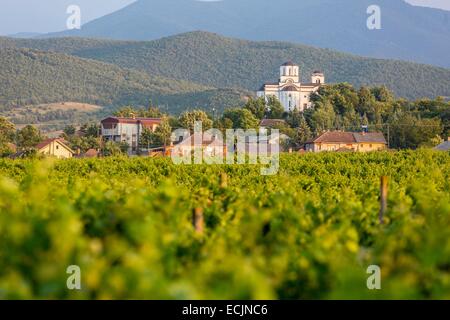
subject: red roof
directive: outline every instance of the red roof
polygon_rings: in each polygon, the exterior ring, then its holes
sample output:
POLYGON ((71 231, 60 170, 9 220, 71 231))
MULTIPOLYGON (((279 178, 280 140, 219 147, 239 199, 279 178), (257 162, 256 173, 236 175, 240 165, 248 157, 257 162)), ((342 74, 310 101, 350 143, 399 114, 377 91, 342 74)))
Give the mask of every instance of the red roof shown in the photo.
POLYGON ((90 149, 82 156, 89 158, 93 157, 97 157, 99 153, 96 149, 90 149))
POLYGON ((101 121, 101 123, 115 123, 136 124, 141 124, 144 126, 150 126, 155 124, 159 124, 163 121, 162 120, 161 118, 139 118, 141 117, 134 118, 114 117, 109 117, 101 121))
POLYGON ((322 134, 316 138, 311 141, 306 142, 309 143, 345 143, 349 144, 354 143, 360 143, 364 142, 369 143, 369 142, 378 143, 382 143, 387 144, 385 139, 383 133, 378 132, 366 133, 359 133, 336 131, 330 131, 322 134))
POLYGON ((350 132, 332 131, 330 132, 326 132, 314 139, 312 142, 318 143, 327 142, 331 142, 350 143, 355 143, 356 141, 353 135, 354 134, 350 132))
POLYGON ((68 150, 73 153, 73 151, 66 143, 64 139, 60 138, 50 138, 52 139, 47 139, 38 144, 37 144, 35 148, 38 150, 40 150, 44 148, 53 142, 58 142, 64 147, 68 150))
POLYGON ((178 144, 176 145, 178 146, 182 146, 193 147, 196 141, 197 141, 201 142, 203 146, 222 146, 226 145, 224 141, 219 137, 214 137, 205 133, 206 134, 196 133, 195 133, 186 138, 178 144))
POLYGON ((372 143, 370 142, 377 143, 382 143, 387 144, 387 142, 382 132, 372 132, 370 133, 354 133, 355 140, 358 142, 365 143, 372 143))
POLYGON ((36 145, 36 149, 40 150, 41 149, 52 143, 54 141, 59 141, 64 139, 58 138, 49 138, 51 139, 47 139, 36 145))

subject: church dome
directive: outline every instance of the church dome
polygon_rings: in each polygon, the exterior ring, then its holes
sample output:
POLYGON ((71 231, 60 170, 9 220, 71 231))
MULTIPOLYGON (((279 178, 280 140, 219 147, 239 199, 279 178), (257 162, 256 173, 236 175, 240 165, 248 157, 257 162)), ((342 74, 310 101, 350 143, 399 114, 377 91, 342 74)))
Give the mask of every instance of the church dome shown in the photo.
POLYGON ((293 91, 295 92, 299 90, 295 87, 296 86, 291 85, 287 86, 281 90, 284 91, 293 92, 293 91))
POLYGON ((291 61, 287 61, 289 62, 285 62, 282 66, 298 66, 291 61))

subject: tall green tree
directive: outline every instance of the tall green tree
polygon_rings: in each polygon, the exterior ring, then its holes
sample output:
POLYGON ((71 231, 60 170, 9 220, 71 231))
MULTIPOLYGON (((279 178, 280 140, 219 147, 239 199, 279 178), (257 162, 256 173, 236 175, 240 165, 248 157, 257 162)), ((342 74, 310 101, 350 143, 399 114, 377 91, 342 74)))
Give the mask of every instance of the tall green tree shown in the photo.
POLYGON ((171 140, 172 128, 167 117, 163 117, 161 124, 156 128, 154 132, 149 129, 145 128, 141 134, 140 141, 140 147, 142 148, 167 146, 171 144, 171 140))
POLYGON ((99 137, 87 136, 70 136, 67 140, 69 145, 72 149, 73 150, 79 150, 83 153, 89 150, 90 149, 100 149, 102 144, 101 142, 101 138, 99 137))
POLYGON ((178 123, 182 128, 189 129, 193 133, 194 129, 195 122, 200 121, 202 122, 202 126, 203 130, 207 130, 211 128, 212 128, 213 122, 209 117, 206 112, 205 112, 201 110, 195 110, 191 111, 187 111, 181 114, 178 119, 178 123))
POLYGON ((34 148, 37 144, 41 142, 43 139, 39 130, 35 127, 31 125, 28 125, 18 131, 16 140, 17 142, 18 147, 23 150, 26 149, 34 148))
POLYGON ((371 91, 370 88, 366 87, 367 86, 362 86, 359 91, 358 94, 358 104, 356 110, 361 116, 366 114, 370 112, 373 108, 374 103, 375 104, 376 100, 371 91))
POLYGON ((164 116, 164 114, 158 107, 151 104, 150 104, 146 111, 145 112, 145 117, 152 118, 160 118, 164 116))
POLYGON ((279 119, 283 118, 285 111, 283 106, 279 100, 275 97, 271 95, 268 99, 267 104, 267 117, 271 119, 279 119))
POLYGON ((421 146, 430 146, 433 140, 442 133, 442 125, 441 120, 437 118, 433 119, 421 119, 407 112, 402 112, 393 116, 390 122, 390 146, 394 148, 408 148, 415 149, 421 146))
POLYGON ((259 97, 261 98, 255 99, 250 98, 245 105, 244 108, 248 110, 257 118, 261 120, 265 117, 267 111, 267 107, 266 102, 264 97, 259 97))
POLYGON ((12 153, 13 151, 8 144, 14 142, 15 128, 14 124, 13 124, 6 119, 7 118, 0 117, 0 157, 5 156, 6 156, 12 153))
POLYGON ((298 128, 295 130, 295 134, 291 141, 292 141, 292 146, 297 148, 301 147, 304 143, 313 138, 313 135, 311 129, 306 121, 304 117, 303 116, 300 120, 298 128))
POLYGON ((298 108, 294 108, 294 110, 290 111, 287 116, 287 123, 293 128, 298 128, 300 124, 302 119, 305 120, 304 116, 302 112, 300 112, 298 108))
POLYGON ((316 134, 318 134, 326 130, 330 130, 335 129, 336 114, 334 110, 333 106, 329 101, 325 101, 325 102, 317 105, 312 115, 311 119, 314 126, 313 128, 316 134))
POLYGON ((223 132, 228 129, 232 129, 233 127, 233 122, 231 119, 222 117, 214 122, 214 128, 221 130, 223 132))
POLYGON ((122 117, 129 118, 135 117, 156 118, 161 118, 164 114, 159 108, 151 104, 150 104, 147 109, 141 108, 137 108, 130 106, 126 106, 121 108, 115 112, 113 114, 118 117, 122 117))
POLYGON ((5 118, 4 117, 0 117, 0 143, 6 143, 13 142, 15 132, 15 128, 14 124, 9 121, 5 118))
POLYGON ((123 142, 119 143, 117 143, 112 141, 108 141, 103 145, 102 150, 102 155, 105 156, 119 156, 124 154, 128 148, 128 144, 123 142))
POLYGON ((371 90, 371 91, 375 98, 378 102, 384 102, 388 103, 393 102, 394 98, 394 95, 385 85, 378 87, 373 87, 371 90))
POLYGON ((255 129, 259 127, 260 121, 247 109, 237 108, 233 108, 225 111, 223 115, 223 122, 227 121, 226 119, 232 123, 234 129, 255 129))
POLYGON ((81 130, 87 138, 88 137, 95 137, 93 138, 99 137, 100 130, 100 126, 99 125, 94 123, 94 124, 87 125, 87 124, 82 127, 81 130))
POLYGON ((71 125, 69 125, 65 127, 63 131, 66 136, 71 136, 75 134, 76 133, 76 129, 75 126, 71 125))

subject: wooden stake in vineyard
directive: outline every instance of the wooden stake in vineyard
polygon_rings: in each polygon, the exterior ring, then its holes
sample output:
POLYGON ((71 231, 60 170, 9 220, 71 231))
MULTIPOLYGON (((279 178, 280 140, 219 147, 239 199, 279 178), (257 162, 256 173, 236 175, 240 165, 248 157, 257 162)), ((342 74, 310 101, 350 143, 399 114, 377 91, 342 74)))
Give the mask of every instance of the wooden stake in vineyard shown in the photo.
POLYGON ((220 187, 223 188, 227 188, 228 184, 228 178, 226 173, 224 171, 221 175, 220 182, 220 187))
POLYGON ((382 176, 380 180, 380 206, 379 219, 381 224, 384 224, 384 216, 387 210, 388 187, 388 177, 386 176, 382 176))
POLYGON ((197 234, 203 234, 204 228, 204 222, 203 209, 201 208, 196 208, 194 209, 193 218, 193 225, 197 234))

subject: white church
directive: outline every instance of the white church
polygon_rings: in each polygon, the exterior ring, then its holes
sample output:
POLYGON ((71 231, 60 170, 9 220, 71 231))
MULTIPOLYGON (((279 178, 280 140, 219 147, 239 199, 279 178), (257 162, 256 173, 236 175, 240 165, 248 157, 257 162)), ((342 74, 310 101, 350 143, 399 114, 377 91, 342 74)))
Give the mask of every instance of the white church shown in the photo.
POLYGON ((311 93, 316 92, 325 82, 325 78, 323 73, 318 71, 313 72, 311 76, 311 83, 301 83, 299 66, 291 62, 285 62, 280 68, 280 78, 278 83, 267 83, 263 85, 257 93, 257 97, 263 97, 267 98, 274 95, 281 103, 284 107, 286 111, 291 111, 297 108, 300 112, 313 106, 312 105, 310 98, 311 93))

